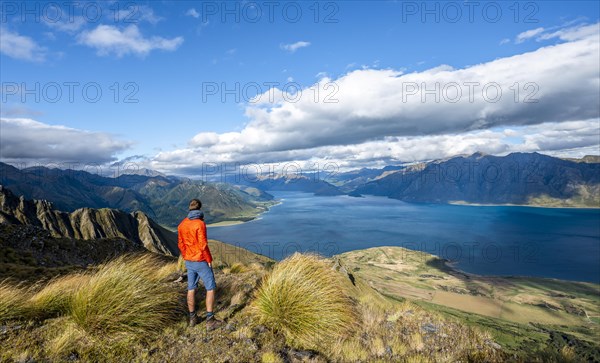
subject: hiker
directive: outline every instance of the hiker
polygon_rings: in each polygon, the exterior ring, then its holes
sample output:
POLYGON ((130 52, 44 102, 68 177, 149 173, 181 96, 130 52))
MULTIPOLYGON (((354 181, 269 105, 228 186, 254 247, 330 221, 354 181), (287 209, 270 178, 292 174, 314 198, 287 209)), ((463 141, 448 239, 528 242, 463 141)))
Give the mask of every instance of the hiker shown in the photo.
POLYGON ((194 327, 198 322, 195 306, 195 294, 199 279, 203 279, 202 280, 206 289, 206 324, 207 330, 212 330, 223 324, 214 315, 213 309, 214 305, 216 284, 212 268, 212 258, 207 241, 206 226, 204 220, 204 215, 201 210, 202 202, 198 199, 192 199, 189 204, 189 212, 187 217, 178 225, 178 246, 182 256, 185 261, 185 266, 187 270, 188 282, 187 301, 189 313, 189 327, 194 327))

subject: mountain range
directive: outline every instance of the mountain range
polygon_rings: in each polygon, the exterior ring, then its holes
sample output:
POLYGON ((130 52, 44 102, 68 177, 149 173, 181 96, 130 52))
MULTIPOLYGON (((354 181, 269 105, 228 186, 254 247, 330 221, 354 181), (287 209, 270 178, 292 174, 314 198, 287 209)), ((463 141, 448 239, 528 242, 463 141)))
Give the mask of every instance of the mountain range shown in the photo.
POLYGON ((399 165, 391 165, 381 168, 365 168, 341 172, 321 173, 306 172, 299 174, 261 174, 245 180, 227 180, 231 182, 246 183, 262 190, 285 191, 302 191, 324 196, 346 194, 354 196, 369 195, 384 196, 409 202, 483 204, 527 205, 555 207, 600 207, 600 157, 591 155, 578 159, 563 159, 537 153, 514 153, 504 156, 497 156, 475 153, 471 155, 464 155, 431 161, 399 165))
POLYGON ((203 202, 207 223, 236 220, 243 221, 251 220, 275 203, 268 191, 300 191, 322 196, 332 196, 346 194, 354 196, 367 195, 384 196, 409 202, 526 205, 557 207, 600 207, 600 165, 598 156, 589 156, 579 159, 563 159, 536 153, 515 153, 504 156, 474 154, 412 164, 392 165, 381 168, 366 168, 336 173, 263 174, 245 178, 230 176, 223 182, 210 182, 165 175, 148 169, 136 174, 122 174, 114 179, 83 171, 52 169, 41 167, 19 169, 0 162, 0 183, 26 198, 49 200, 57 210, 72 212, 82 207, 119 209, 128 212, 141 211, 165 227, 173 230, 186 213, 188 200, 199 197, 203 202))
POLYGON ((31 199, 43 199, 52 202, 56 209, 68 212, 84 207, 95 208, 112 208, 130 212, 141 211, 168 228, 174 228, 186 214, 188 201, 193 198, 201 198, 204 204, 205 220, 210 223, 226 220, 249 220, 264 212, 272 203, 272 195, 247 187, 238 187, 224 183, 212 183, 169 176, 164 176, 146 172, 141 175, 122 174, 115 178, 106 177, 80 170, 66 170, 37 167, 19 169, 4 163, 0 163, 0 184, 11 189, 16 194, 31 199))
POLYGON ((514 153, 501 157, 476 153, 469 156, 454 157, 446 160, 436 161, 404 168, 379 179, 368 182, 355 189, 354 193, 384 196, 411 202, 531 205, 565 207, 600 207, 600 164, 592 162, 577 162, 553 157, 537 153, 514 153))

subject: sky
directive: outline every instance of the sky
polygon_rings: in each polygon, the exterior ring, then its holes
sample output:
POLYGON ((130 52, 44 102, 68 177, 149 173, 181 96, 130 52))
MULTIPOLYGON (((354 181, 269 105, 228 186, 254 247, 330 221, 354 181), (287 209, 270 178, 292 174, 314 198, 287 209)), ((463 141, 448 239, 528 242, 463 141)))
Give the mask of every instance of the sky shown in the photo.
POLYGON ((197 175, 209 165, 284 165, 291 163, 308 170, 333 163, 344 169, 421 161, 477 152, 502 155, 512 152, 538 152, 559 156, 576 157, 600 153, 600 52, 599 3, 595 1, 525 1, 521 2, 451 1, 276 1, 252 2, 212 1, 36 2, 0 1, 0 160, 18 166, 51 165, 81 168, 90 165, 107 168, 129 163, 177 175, 197 175))

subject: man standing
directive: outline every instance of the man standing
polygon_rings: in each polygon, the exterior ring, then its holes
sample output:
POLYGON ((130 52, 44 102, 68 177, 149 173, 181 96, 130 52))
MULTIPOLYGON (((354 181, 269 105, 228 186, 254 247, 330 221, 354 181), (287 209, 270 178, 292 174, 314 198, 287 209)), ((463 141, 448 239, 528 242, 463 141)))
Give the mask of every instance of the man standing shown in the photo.
POLYGON ((212 330, 223 323, 215 318, 213 311, 214 305, 216 284, 212 268, 212 257, 208 246, 207 239, 206 227, 203 214, 201 210, 202 202, 198 199, 192 199, 189 204, 189 212, 187 217, 178 225, 178 246, 185 263, 187 271, 188 281, 187 301, 189 313, 189 326, 193 327, 197 324, 198 320, 195 307, 195 294, 199 279, 203 279, 202 280, 206 289, 206 324, 208 330, 212 330))

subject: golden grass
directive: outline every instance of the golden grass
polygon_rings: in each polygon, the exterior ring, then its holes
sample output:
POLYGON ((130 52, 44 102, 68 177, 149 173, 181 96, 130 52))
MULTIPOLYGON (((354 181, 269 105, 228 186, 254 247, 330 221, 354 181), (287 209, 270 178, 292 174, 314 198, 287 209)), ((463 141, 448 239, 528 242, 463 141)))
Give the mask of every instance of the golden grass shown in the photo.
POLYGON ((329 352, 332 356, 337 358, 336 361, 347 362, 353 362, 368 361, 370 358, 370 353, 368 349, 365 349, 361 343, 360 338, 356 337, 353 337, 348 339, 340 338, 329 348, 329 352))
POLYGON ((276 265, 270 275, 266 276, 256 293, 253 305, 253 310, 259 322, 283 334, 289 344, 296 347, 317 349, 326 347, 332 341, 350 331, 356 318, 353 302, 344 290, 340 274, 333 270, 330 264, 314 255, 303 255, 296 253, 276 265))
POLYGON ((116 259, 104 265, 83 285, 74 293, 69 311, 69 315, 79 327, 89 333, 98 334, 130 333, 138 337, 147 337, 157 332, 175 319, 179 304, 176 291, 160 282, 155 272, 159 263, 158 259, 149 255, 143 255, 138 257, 124 256, 116 259))
POLYGON ((242 273, 248 271, 248 269, 245 265, 236 262, 230 267, 229 272, 230 273, 234 274, 235 273, 242 273))
POLYGON ((186 271, 185 262, 184 258, 180 255, 178 258, 177 265, 177 271, 181 273, 183 273, 186 271))
POLYGON ((74 295, 82 286, 89 282, 90 274, 73 274, 55 278, 49 282, 39 291, 32 296, 27 303, 28 303, 35 317, 39 319, 44 319, 57 316, 62 315, 67 313, 74 295))
POLYGON ((62 320, 58 322, 61 326, 59 327, 55 327, 56 324, 51 324, 51 328, 48 335, 49 340, 46 346, 46 351, 50 357, 58 357, 72 351, 80 350, 86 338, 86 333, 79 327, 68 320, 62 320))
POLYGON ((272 352, 265 352, 267 353, 263 353, 261 359, 262 363, 282 363, 284 362, 282 358, 274 353, 272 352))
POLYGON ((0 322, 5 322, 11 320, 21 319, 28 316, 30 310, 26 304, 27 298, 29 297, 30 293, 29 289, 18 286, 15 286, 6 281, 0 282, 0 322))
POLYGON ((175 273, 181 273, 181 271, 179 267, 177 262, 172 262, 174 263, 168 263, 156 270, 155 275, 156 279, 161 280, 163 280, 175 273))

